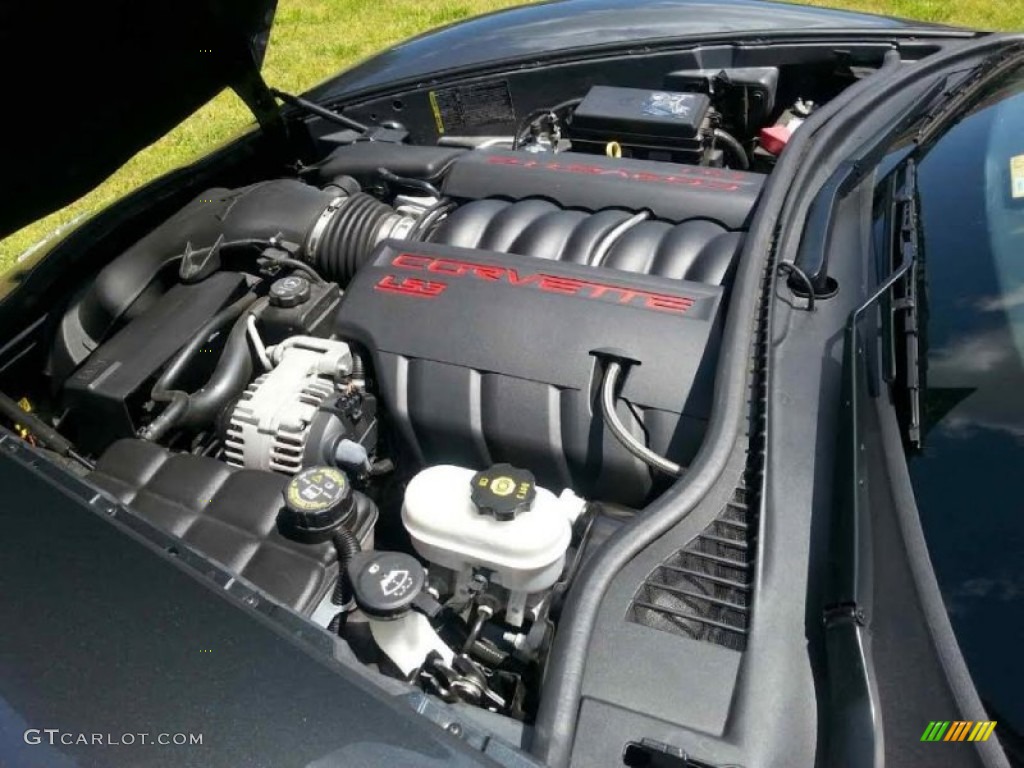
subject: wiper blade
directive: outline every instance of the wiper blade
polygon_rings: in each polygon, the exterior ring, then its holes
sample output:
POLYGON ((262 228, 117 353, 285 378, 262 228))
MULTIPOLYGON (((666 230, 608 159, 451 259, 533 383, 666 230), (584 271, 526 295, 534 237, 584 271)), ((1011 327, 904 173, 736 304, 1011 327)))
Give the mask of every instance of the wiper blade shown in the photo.
POLYGON ((917 187, 917 164, 913 158, 908 158, 904 165, 902 184, 896 196, 898 221, 897 240, 894 256, 898 257, 898 263, 909 265, 899 284, 900 295, 893 297, 892 313, 902 313, 903 362, 903 377, 907 411, 904 427, 905 439, 914 449, 920 450, 922 442, 921 415, 921 374, 920 315, 919 289, 923 272, 919 230, 919 217, 917 187))

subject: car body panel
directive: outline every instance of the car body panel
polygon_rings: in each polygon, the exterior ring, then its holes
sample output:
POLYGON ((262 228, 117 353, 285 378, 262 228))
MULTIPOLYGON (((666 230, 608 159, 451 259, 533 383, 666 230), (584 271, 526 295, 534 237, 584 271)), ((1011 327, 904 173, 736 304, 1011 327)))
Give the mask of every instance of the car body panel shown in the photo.
POLYGON ((311 97, 327 99, 444 72, 470 67, 603 47, 630 46, 715 37, 728 39, 752 33, 767 33, 838 30, 908 31, 915 30, 954 33, 951 27, 833 9, 754 0, 555 0, 488 14, 418 36, 373 57, 311 91, 311 97))
MULTIPOLYGON (((0 764, 51 768, 117 765, 178 766, 300 765, 480 766, 491 762, 353 673, 307 643, 331 640, 321 629, 297 641, 261 614, 287 611, 250 594, 251 610, 216 590, 220 569, 211 564, 207 577, 161 552, 109 516, 114 506, 77 479, 54 477, 54 467, 15 444, 13 436, 0 429, 0 481, 5 490, 0 516, 5 535, 0 538, 0 580, 5 586, 2 602, 5 631, 0 632, 0 764), (202 744, 153 744, 162 734, 202 734, 202 744), (60 729, 53 746, 45 729, 60 729), (102 734, 101 744, 92 743, 94 734, 102 734)), ((133 517, 122 508, 119 521, 131 523, 133 517)), ((175 545, 170 553, 184 559, 187 553, 175 545)))
POLYGON ((172 3, 140 3, 116 0, 102 3, 62 6, 58 12, 46 4, 8 4, 0 10, 0 47, 10 61, 33 62, 38 58, 39 30, 45 30, 46 63, 42 66, 22 66, 6 83, 5 137, 0 153, 4 170, 0 193, 0 237, 71 202, 92 189, 144 147, 158 139, 227 86, 243 89, 259 73, 277 0, 188 0, 172 3))
MULTIPOLYGON (((60 765, 66 754, 20 749, 21 728, 64 726, 106 732, 114 721, 127 732, 196 731, 221 739, 219 752, 157 751, 149 764, 242 765, 259 753, 267 764, 390 764, 476 764, 455 742, 385 697, 354 673, 326 660, 237 602, 239 595, 221 595, 155 548, 110 525, 84 505, 91 497, 60 482, 40 476, 41 459, 34 470, 6 456, 0 459, 0 480, 8 490, 0 514, 13 534, 0 543, 0 582, 21 585, 11 601, 10 621, 25 628, 17 637, 0 637, 0 735, 21 750, 14 757, 41 755, 39 764, 60 765)), ((419 78, 559 56, 607 46, 620 50, 635 40, 638 48, 667 41, 755 36, 763 42, 810 33, 910 36, 920 33, 956 37, 972 33, 857 14, 739 0, 711 3, 701 0, 632 3, 578 0, 514 10, 458 25, 404 44, 321 86, 315 97, 327 100, 419 78), (706 14, 699 24, 686 15, 706 14)), ((787 732, 776 727, 771 745, 790 755, 814 750, 818 724, 809 718, 792 726, 805 737, 795 750, 787 732)), ((756 734, 781 719, 802 720, 789 710, 774 712, 757 726, 732 712, 732 736, 756 734)), ((171 193, 155 184, 122 202, 126 216, 171 193)), ((802 629, 799 599, 787 603, 787 615, 771 611, 767 600, 758 606, 762 616, 802 629)), ((70 755, 82 765, 125 757, 127 747, 96 751, 89 746, 70 755)), ((654 717, 640 722, 628 738, 650 731, 654 717)), ((27 293, 24 284, 8 304, 12 314, 27 293)), ((758 674, 787 674, 783 668, 761 663, 758 674)), ((102 222, 92 220, 76 235, 81 239, 102 222)), ((779 687, 763 685, 760 690, 778 699, 779 687)), ((793 654, 803 654, 798 631, 793 654)), ((765 679, 746 674, 746 685, 765 679)), ((44 295, 31 309, 47 306, 44 295)), ((772 631, 773 643, 788 639, 772 631)), ((663 718, 657 728, 670 729, 663 718)), ((754 667, 753 653, 744 662, 754 667)))

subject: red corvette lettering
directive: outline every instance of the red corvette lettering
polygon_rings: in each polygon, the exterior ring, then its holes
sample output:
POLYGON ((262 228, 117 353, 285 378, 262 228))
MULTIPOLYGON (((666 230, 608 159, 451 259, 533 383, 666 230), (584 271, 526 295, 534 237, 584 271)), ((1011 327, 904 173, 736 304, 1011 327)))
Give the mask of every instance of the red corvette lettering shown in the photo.
POLYGON ((430 299, 435 298, 446 290, 447 284, 422 280, 408 277, 399 279, 387 274, 374 286, 377 291, 430 299))
POLYGON ((579 293, 581 289, 585 287, 585 283, 577 279, 553 276, 549 275, 541 275, 537 285, 541 290, 568 295, 575 295, 579 293))
MULTIPOLYGON (((685 313, 694 305, 694 299, 576 278, 541 273, 521 274, 514 268, 463 261, 447 258, 439 258, 403 253, 392 258, 389 266, 458 278, 469 277, 489 282, 502 282, 517 288, 532 286, 543 292, 612 302, 622 305, 641 306, 650 310, 679 314, 685 313)), ((448 284, 408 277, 400 279, 388 274, 375 285, 376 290, 425 298, 435 298, 447 288, 448 284)))
POLYGON ((696 167, 685 167, 672 174, 663 174, 646 171, 635 171, 624 168, 613 168, 583 163, 565 163, 532 159, 524 159, 498 155, 487 158, 488 164, 514 166, 523 168, 584 175, 609 176, 645 183, 675 184, 698 187, 725 192, 735 191, 753 182, 748 178, 738 173, 720 169, 696 167))
POLYGON ((693 300, 686 297, 656 296, 648 296, 646 299, 646 304, 648 308, 683 313, 693 305, 693 300))
POLYGON ((433 260, 429 257, 419 256, 405 253, 398 256, 392 262, 394 266, 412 269, 419 269, 428 266, 433 260))
POLYGON ((434 273, 451 276, 462 276, 465 272, 465 266, 457 262, 451 262, 440 259, 435 260, 431 260, 425 268, 434 273))

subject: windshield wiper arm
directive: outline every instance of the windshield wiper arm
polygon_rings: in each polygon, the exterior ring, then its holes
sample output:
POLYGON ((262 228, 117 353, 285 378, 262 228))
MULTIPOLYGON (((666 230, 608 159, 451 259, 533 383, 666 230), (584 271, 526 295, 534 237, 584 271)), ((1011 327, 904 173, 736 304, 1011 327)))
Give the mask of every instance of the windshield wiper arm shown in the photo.
POLYGON ((1024 48, 1019 44, 999 55, 992 55, 973 68, 948 91, 945 96, 932 105, 924 114, 924 121, 913 138, 919 146, 929 143, 952 120, 959 116, 962 111, 975 97, 979 90, 1008 71, 1021 65, 1024 48))

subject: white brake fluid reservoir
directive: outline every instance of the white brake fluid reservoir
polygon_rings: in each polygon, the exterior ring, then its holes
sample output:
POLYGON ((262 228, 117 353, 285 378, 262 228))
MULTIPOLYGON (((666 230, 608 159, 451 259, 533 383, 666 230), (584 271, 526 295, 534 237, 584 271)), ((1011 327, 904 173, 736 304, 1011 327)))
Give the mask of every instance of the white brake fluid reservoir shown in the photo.
POLYGON ((422 470, 410 482, 405 493, 402 518, 416 551, 430 562, 462 574, 475 567, 484 567, 492 573, 492 580, 510 591, 524 595, 543 591, 553 586, 561 574, 572 533, 572 524, 585 508, 585 502, 569 490, 559 496, 534 484, 530 473, 503 464, 481 472, 459 466, 439 465, 422 470))

